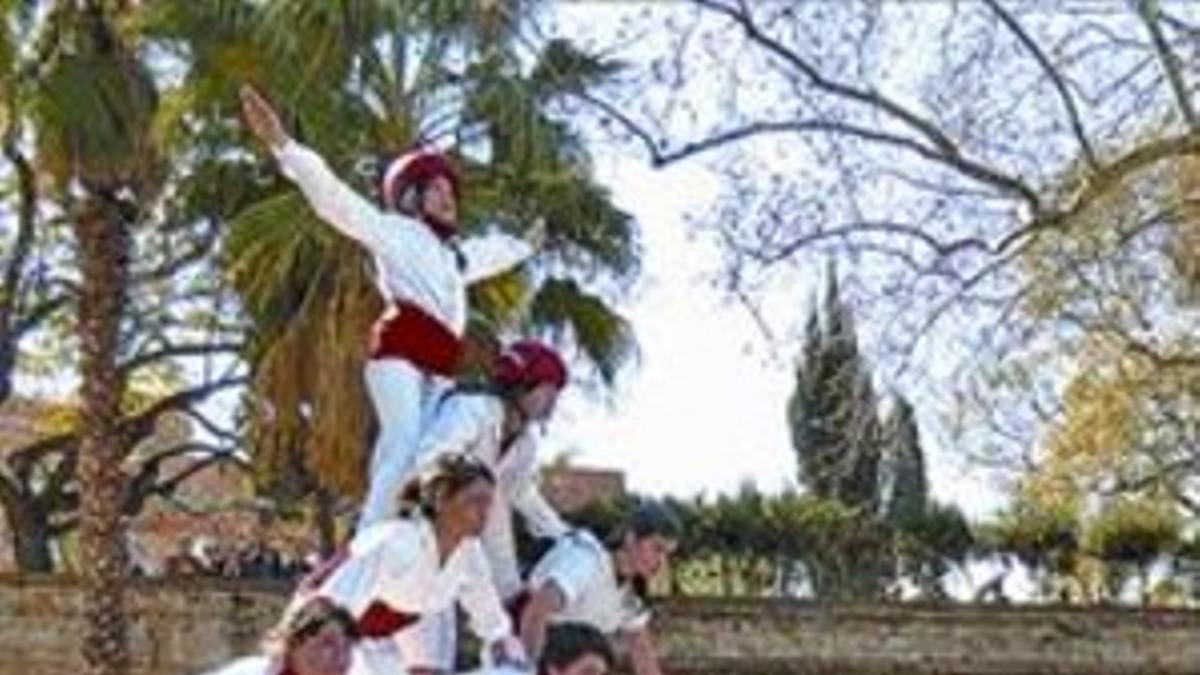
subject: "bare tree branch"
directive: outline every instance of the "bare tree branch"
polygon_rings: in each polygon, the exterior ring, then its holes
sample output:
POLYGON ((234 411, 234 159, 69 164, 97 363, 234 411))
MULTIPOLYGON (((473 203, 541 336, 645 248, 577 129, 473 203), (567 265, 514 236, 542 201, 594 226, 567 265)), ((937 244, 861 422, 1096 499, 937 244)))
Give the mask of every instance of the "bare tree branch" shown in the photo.
POLYGON ((55 313, 67 307, 71 299, 64 295, 59 295, 47 298, 27 310, 10 332, 18 339, 42 325, 55 313))
MULTIPOLYGON (((249 381, 247 376, 231 376, 182 391, 158 401, 147 409, 120 422, 117 426, 117 433, 127 451, 152 434, 162 414, 183 409, 224 389, 244 384, 249 381)), ((60 455, 58 462, 50 473, 42 490, 45 495, 63 491, 65 485, 74 479, 80 439, 79 434, 72 432, 44 438, 11 452, 8 459, 10 466, 18 467, 27 477, 31 467, 52 454, 60 455)))
POLYGON ((1041 212, 1041 203, 1037 192, 1017 178, 1003 173, 993 168, 966 158, 957 144, 940 127, 876 91, 863 89, 826 78, 817 68, 796 52, 764 32, 749 13, 711 0, 692 0, 696 5, 724 15, 742 27, 748 38, 794 67, 818 90, 844 100, 860 103, 899 122, 927 140, 933 147, 927 147, 905 138, 908 144, 925 150, 930 158, 955 168, 964 175, 1023 200, 1035 214, 1041 212))
POLYGON ((191 265, 201 261, 212 252, 219 239, 220 229, 215 223, 209 223, 200 238, 190 238, 193 243, 189 250, 175 256, 152 269, 144 271, 133 276, 132 284, 137 286, 173 278, 178 274, 191 265))
POLYGON ((998 0, 985 0, 985 2, 1030 53, 1052 83, 1067 113, 1072 129, 1087 163, 1094 169, 1098 167, 1096 155, 1083 127, 1080 115, 1074 99, 1068 90, 1061 74, 1032 38, 1012 15, 1002 7, 998 0))
POLYGON ((1135 0, 1137 14, 1146 27, 1152 39, 1154 49, 1165 73, 1179 109, 1187 125, 1194 131, 1200 131, 1200 122, 1183 78, 1181 61, 1178 54, 1173 51, 1164 34, 1160 22, 1161 11, 1157 0, 1135 0))
POLYGON ((950 242, 943 242, 918 227, 907 223, 888 221, 862 221, 842 225, 837 227, 815 231, 793 239, 769 254, 761 253, 755 256, 761 262, 772 263, 789 257, 799 250, 817 242, 828 239, 845 238, 860 234, 873 233, 898 235, 918 242, 926 246, 940 258, 947 258, 968 249, 975 249, 985 252, 992 252, 987 243, 977 238, 970 237, 950 242))
POLYGON ((16 315, 26 261, 32 249, 36 224, 36 207, 37 197, 35 177, 32 166, 17 146, 18 126, 11 122, 5 130, 3 141, 3 152, 14 167, 17 176, 18 194, 17 235, 3 274, 3 284, 0 288, 0 402, 7 400, 12 390, 12 376, 17 356, 17 344, 24 331, 20 330, 20 324, 14 331, 14 323, 18 323, 16 315))
POLYGON ((214 342, 193 344, 169 345, 157 350, 144 352, 133 357, 120 365, 119 370, 127 376, 137 370, 148 366, 157 364, 173 358, 225 354, 239 354, 245 345, 238 342, 214 342))
POLYGON ((156 454, 142 463, 139 467, 137 474, 128 481, 123 509, 126 514, 135 515, 140 512, 148 499, 154 496, 167 497, 192 477, 211 466, 221 463, 230 462, 242 469, 246 468, 245 462, 240 459, 235 449, 224 449, 204 443, 194 442, 187 442, 156 454), (202 455, 168 478, 161 479, 163 465, 169 460, 190 455, 202 455))
POLYGON ((200 412, 193 406, 188 405, 181 408, 177 411, 200 425, 204 430, 215 438, 231 443, 237 443, 242 440, 238 435, 234 433, 222 428, 200 412))
POLYGON ((1062 227, 1073 216, 1081 212, 1098 198, 1128 177, 1159 162, 1172 158, 1200 156, 1200 131, 1188 134, 1157 139, 1144 143, 1090 175, 1080 191, 1071 198, 1065 209, 1047 212, 1029 223, 1010 232, 994 247, 997 252, 1005 252, 1040 231, 1062 227))

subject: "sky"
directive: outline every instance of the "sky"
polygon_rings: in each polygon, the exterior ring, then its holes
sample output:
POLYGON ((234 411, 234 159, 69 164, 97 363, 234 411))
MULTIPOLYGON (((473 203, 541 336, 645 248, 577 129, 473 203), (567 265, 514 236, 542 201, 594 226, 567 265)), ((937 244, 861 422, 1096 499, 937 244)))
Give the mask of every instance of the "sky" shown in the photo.
MULTIPOLYGON (((716 284, 721 271, 720 252, 713 241, 694 231, 684 215, 699 212, 715 189, 715 178, 699 165, 680 164, 658 172, 636 153, 607 150, 597 153, 597 179, 611 188, 617 205, 633 214, 640 224, 644 252, 642 277, 620 309, 632 323, 639 343, 639 359, 620 373, 614 393, 603 397, 582 388, 567 390, 546 433, 541 448, 547 459, 565 453, 575 464, 622 469, 631 490, 681 496, 734 491, 746 480, 769 492, 795 483, 796 465, 784 413, 792 389, 794 358, 801 345, 766 337, 749 313, 716 284)), ((993 512, 1004 500, 989 480, 937 441, 937 434, 925 435, 934 495, 977 516, 993 512)), ((782 335, 805 320, 816 277, 801 272, 779 280, 761 300, 772 320, 772 335, 782 335)))
MULTIPOLYGON (((701 215, 720 185, 703 161, 675 164, 663 170, 652 169, 640 148, 600 142, 592 146, 597 180, 611 188, 615 202, 638 220, 644 253, 641 279, 619 309, 631 320, 639 343, 640 359, 621 373, 614 394, 603 398, 577 388, 566 393, 542 443, 544 457, 566 454, 575 464, 622 469, 633 491, 681 496, 732 491, 748 480, 767 492, 795 485, 796 465, 785 417, 799 343, 786 339, 804 322, 818 277, 802 265, 779 277, 756 299, 770 324, 770 339, 747 310, 720 288, 721 254, 712 238, 696 231, 685 217, 701 215)), ((934 495, 977 517, 995 511, 1005 501, 993 482, 938 441, 939 434, 924 434, 934 495)), ((585 33, 603 44, 605 31, 615 30, 618 12, 603 3, 577 3, 557 12, 555 28, 565 34, 585 33)))

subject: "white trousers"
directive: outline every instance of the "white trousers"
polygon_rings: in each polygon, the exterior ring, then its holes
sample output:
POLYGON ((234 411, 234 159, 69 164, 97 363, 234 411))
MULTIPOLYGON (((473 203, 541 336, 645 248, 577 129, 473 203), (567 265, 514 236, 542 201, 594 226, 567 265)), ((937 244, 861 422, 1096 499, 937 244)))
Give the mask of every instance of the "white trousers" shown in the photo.
POLYGON ((400 488, 411 471, 428 411, 450 385, 449 380, 424 373, 405 360, 389 358, 369 360, 364 371, 365 382, 379 426, 369 467, 369 485, 358 522, 358 531, 396 515, 400 488))

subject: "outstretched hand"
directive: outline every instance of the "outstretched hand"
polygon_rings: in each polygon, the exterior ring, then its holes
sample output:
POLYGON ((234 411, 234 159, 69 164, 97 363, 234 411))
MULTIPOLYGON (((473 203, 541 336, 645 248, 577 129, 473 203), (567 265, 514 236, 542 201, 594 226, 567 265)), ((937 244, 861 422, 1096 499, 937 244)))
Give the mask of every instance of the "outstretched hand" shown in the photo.
POLYGON ((283 145, 288 141, 289 137, 273 107, 250 85, 243 85, 240 90, 240 96, 242 104, 243 115, 249 127, 257 137, 272 148, 277 148, 283 145))

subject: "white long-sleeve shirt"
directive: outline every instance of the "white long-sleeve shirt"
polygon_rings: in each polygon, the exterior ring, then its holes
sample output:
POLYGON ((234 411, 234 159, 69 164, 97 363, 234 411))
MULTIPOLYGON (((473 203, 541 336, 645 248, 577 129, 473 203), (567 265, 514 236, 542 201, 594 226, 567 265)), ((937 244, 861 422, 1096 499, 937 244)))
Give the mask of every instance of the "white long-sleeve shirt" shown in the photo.
POLYGON ((462 335, 467 321, 467 285, 499 274, 519 264, 533 254, 533 248, 520 239, 498 232, 462 240, 459 248, 466 262, 461 270, 455 252, 443 243, 427 225, 404 214, 382 210, 340 180, 317 153, 291 139, 273 151, 283 173, 298 186, 317 215, 342 233, 363 245, 374 256, 379 289, 387 300, 401 299, 416 303, 457 335, 462 335))
POLYGON ((512 509, 521 513, 534 536, 556 538, 571 529, 543 496, 539 488, 536 443, 527 432, 519 435, 505 452, 502 448, 504 412, 503 402, 492 394, 460 393, 451 395, 437 405, 419 447, 417 465, 423 466, 443 455, 454 453, 470 455, 488 466, 496 476, 497 490, 481 539, 500 595, 507 597, 519 591, 521 587, 512 523, 512 509))
POLYGON ((565 607, 550 619, 554 622, 579 622, 589 624, 601 631, 610 634, 620 631, 636 631, 644 628, 649 622, 650 612, 628 584, 619 583, 611 554, 594 536, 583 530, 574 530, 567 536, 560 538, 530 572, 529 587, 536 589, 551 581, 564 596, 565 607))
POLYGON ((444 563, 440 563, 436 536, 428 520, 420 517, 388 520, 361 532, 349 543, 349 558, 334 570, 319 586, 317 593, 334 601, 359 618, 373 602, 382 602, 395 611, 408 614, 432 614, 452 607, 457 600, 467 612, 472 630, 487 644, 512 635, 511 623, 492 584, 486 558, 478 540, 473 538, 463 540, 444 563))

